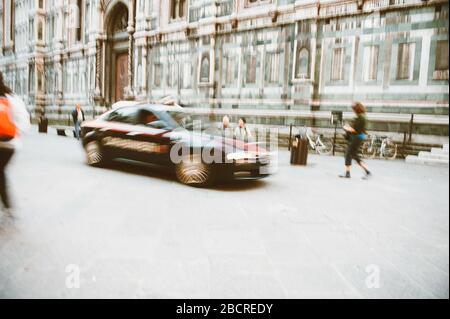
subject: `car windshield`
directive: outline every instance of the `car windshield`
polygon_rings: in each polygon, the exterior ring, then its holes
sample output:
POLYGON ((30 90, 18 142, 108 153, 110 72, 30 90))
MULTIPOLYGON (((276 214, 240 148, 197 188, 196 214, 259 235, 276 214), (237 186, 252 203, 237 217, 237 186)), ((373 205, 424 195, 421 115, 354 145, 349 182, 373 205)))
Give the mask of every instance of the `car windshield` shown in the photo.
POLYGON ((193 118, 190 115, 184 112, 174 111, 170 111, 168 112, 167 112, 173 120, 175 122, 176 126, 189 130, 193 130, 195 120, 194 122, 193 118))

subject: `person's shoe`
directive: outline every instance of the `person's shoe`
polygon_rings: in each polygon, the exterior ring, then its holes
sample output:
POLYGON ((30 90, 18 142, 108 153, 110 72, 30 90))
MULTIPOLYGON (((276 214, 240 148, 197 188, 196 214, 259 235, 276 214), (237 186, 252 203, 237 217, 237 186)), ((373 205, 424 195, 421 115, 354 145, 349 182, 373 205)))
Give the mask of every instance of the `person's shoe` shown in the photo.
POLYGON ((362 177, 363 180, 368 180, 373 176, 371 172, 366 172, 365 176, 362 177))
POLYGON ((349 178, 347 179, 351 178, 351 176, 349 172, 344 173, 346 174, 339 175, 340 178, 349 178))

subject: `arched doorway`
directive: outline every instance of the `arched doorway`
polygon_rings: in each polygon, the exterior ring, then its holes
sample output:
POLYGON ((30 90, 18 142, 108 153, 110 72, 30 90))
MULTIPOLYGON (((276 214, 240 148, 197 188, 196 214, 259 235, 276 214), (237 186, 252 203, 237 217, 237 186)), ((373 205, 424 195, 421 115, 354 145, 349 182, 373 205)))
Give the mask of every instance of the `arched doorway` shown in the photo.
POLYGON ((120 1, 111 10, 107 17, 106 24, 107 34, 105 64, 105 95, 108 105, 124 99, 125 91, 129 84, 128 64, 129 60, 129 37, 127 30, 129 14, 128 7, 120 1))

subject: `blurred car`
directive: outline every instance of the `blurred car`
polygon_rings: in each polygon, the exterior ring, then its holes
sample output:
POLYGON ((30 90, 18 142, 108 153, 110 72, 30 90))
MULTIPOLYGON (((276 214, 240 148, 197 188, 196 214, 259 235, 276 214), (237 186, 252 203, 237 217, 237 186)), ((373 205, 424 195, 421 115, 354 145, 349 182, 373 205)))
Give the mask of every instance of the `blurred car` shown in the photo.
POLYGON ((85 150, 88 164, 92 166, 102 166, 112 160, 119 159, 124 159, 168 167, 174 170, 179 181, 184 184, 196 186, 210 186, 218 180, 238 178, 262 178, 270 175, 270 155, 266 150, 258 145, 216 135, 208 134, 197 128, 198 124, 182 107, 174 105, 150 104, 125 106, 114 109, 104 114, 95 120, 83 123, 81 131, 82 143, 85 150))

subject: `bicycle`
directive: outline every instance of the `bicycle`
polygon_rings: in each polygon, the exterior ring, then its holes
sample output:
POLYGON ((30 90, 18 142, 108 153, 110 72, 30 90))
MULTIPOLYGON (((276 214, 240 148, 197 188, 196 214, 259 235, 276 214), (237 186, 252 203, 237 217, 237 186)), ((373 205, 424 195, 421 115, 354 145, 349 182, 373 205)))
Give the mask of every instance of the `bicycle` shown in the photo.
POLYGON ((371 135, 363 144, 362 149, 362 153, 364 157, 369 158, 375 158, 378 154, 380 158, 384 158, 390 160, 392 160, 396 158, 398 150, 397 146, 390 138, 385 136, 379 137, 375 135, 371 135))
POLYGON ((327 155, 331 153, 333 149, 333 143, 330 141, 321 140, 323 139, 323 135, 319 134, 315 140, 312 137, 312 132, 311 128, 306 128, 304 134, 308 140, 309 145, 312 150, 316 151, 317 154, 322 155, 327 155))

